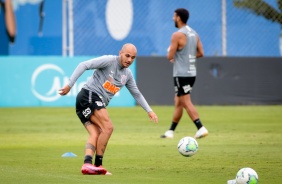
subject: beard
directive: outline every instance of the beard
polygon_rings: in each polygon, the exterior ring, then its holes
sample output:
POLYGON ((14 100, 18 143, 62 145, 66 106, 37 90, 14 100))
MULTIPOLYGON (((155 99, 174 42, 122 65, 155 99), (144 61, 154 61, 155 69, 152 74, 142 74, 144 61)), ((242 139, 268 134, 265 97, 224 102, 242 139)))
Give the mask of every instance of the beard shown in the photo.
POLYGON ((177 22, 175 20, 174 24, 175 22, 175 27, 178 28, 177 22))

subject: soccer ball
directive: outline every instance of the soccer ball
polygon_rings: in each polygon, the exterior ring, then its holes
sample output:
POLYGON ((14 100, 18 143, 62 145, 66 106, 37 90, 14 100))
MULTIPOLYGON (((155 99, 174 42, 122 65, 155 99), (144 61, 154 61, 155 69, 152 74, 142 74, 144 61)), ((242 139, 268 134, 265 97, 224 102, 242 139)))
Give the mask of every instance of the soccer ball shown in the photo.
POLYGON ((180 154, 186 157, 190 157, 194 155, 198 150, 198 144, 196 140, 194 138, 190 137, 183 137, 179 142, 177 147, 180 154))
POLYGON ((236 184, 258 184, 258 176, 256 172, 256 171, 251 168, 243 168, 239 170, 236 175, 236 184))

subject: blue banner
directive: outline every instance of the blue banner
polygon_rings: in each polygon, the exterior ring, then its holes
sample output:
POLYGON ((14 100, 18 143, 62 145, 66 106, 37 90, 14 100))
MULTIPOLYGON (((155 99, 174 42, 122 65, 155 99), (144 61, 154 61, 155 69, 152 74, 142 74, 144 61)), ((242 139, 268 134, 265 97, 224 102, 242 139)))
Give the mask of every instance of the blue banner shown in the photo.
MULTIPOLYGON (((71 58, 67 57, 22 57, 0 57, 0 66, 1 70, 0 77, 0 107, 16 107, 39 106, 75 106, 75 99, 78 93, 86 81, 88 77, 91 77, 93 70, 86 71, 77 81, 67 96, 60 96, 57 91, 68 82, 69 78, 76 67, 81 62, 91 58, 89 57, 75 57, 71 58)), ((135 106, 135 101, 125 86, 121 91, 117 93, 108 106, 135 106)), ((136 66, 135 61, 130 67, 135 78, 135 70, 136 66)))

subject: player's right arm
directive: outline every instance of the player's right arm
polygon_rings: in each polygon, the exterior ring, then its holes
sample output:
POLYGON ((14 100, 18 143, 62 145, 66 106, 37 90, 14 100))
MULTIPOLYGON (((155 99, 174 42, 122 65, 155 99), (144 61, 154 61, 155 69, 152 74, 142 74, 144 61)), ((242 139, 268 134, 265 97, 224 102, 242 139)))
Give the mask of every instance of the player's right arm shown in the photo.
POLYGON ((59 94, 62 95, 66 95, 70 90, 77 80, 86 70, 93 69, 103 68, 106 67, 111 64, 111 58, 115 56, 102 56, 97 58, 92 59, 79 63, 79 64, 74 71, 71 76, 69 80, 69 83, 59 90, 59 94))
POLYGON ((83 74, 86 69, 87 71, 87 64, 86 66, 85 62, 81 62, 76 68, 72 74, 69 80, 69 83, 64 86, 63 88, 59 89, 59 93, 60 95, 64 95, 68 94, 68 93, 73 85, 74 85, 78 78, 83 74))
POLYGON ((174 62, 174 58, 176 51, 177 53, 178 45, 178 41, 180 37, 179 32, 175 32, 175 34, 174 32, 171 38, 171 42, 168 50, 167 58, 170 62, 174 62))
POLYGON ((69 85, 65 85, 63 88, 59 89, 59 94, 63 96, 67 94, 70 90, 71 89, 69 85))
POLYGON ((69 83, 64 86, 63 88, 59 89, 59 93, 60 95, 64 95, 68 94, 68 93, 73 85, 74 85, 78 78, 83 74, 86 69, 87 71, 87 67, 84 62, 81 62, 76 68, 71 76, 69 80, 69 83))

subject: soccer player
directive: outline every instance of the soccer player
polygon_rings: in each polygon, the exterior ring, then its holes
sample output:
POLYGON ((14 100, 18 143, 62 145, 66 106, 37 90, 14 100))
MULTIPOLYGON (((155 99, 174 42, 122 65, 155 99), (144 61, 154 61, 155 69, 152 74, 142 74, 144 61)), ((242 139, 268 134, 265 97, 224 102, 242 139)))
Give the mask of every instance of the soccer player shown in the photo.
POLYGON ((132 44, 128 43, 123 45, 123 46, 119 53, 119 56, 107 55, 81 62, 74 71, 70 78, 69 83, 59 90, 59 95, 66 95, 77 80, 84 72, 85 70, 96 69, 78 94, 76 100, 76 112, 82 123, 86 129, 89 135, 85 148, 85 154, 84 163, 81 169, 82 174, 91 174, 95 175, 100 174, 105 175, 112 174, 102 167, 103 156, 105 152, 107 144, 113 131, 113 126, 106 108, 109 102, 116 93, 125 85, 134 98, 147 113, 149 117, 153 122, 158 123, 158 116, 152 110, 139 90, 134 79, 131 71, 128 67, 134 62, 137 54, 137 48, 132 44), (92 160, 96 152, 94 166, 92 160))
POLYGON ((196 58, 203 57, 204 53, 202 44, 198 35, 192 28, 187 25, 189 14, 188 10, 183 8, 175 9, 173 18, 175 25, 178 29, 178 31, 173 33, 171 38, 171 42, 169 47, 167 57, 170 62, 173 63, 173 75, 175 91, 174 104, 175 107, 172 119, 172 123, 170 129, 165 132, 160 138, 173 138, 175 130, 181 118, 183 113, 183 109, 185 109, 191 119, 194 123, 198 130, 196 133, 195 138, 200 138, 204 137, 208 135, 208 130, 203 126, 198 113, 191 100, 190 95, 193 86, 196 78, 196 58))

